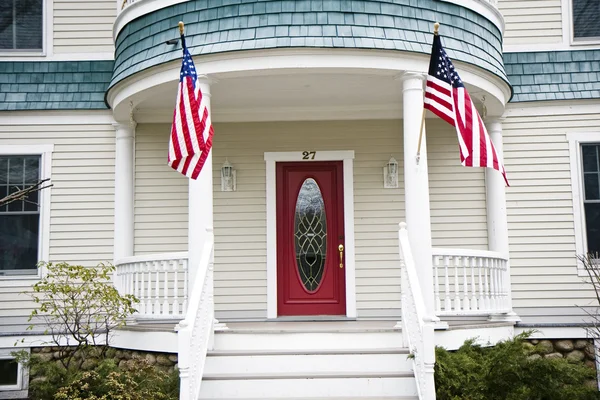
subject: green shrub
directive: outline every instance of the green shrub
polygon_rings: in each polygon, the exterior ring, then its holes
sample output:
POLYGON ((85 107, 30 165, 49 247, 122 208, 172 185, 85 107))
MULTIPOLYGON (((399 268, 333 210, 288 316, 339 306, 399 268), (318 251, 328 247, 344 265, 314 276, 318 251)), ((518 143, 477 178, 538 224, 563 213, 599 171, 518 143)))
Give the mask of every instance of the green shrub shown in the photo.
POLYGON ((524 345, 528 332, 507 341, 501 342, 492 347, 485 347, 475 344, 474 340, 467 341, 456 351, 451 352, 439 347, 436 350, 435 377, 437 400, 585 400, 600 399, 597 387, 589 385, 591 381, 596 379, 596 371, 581 364, 571 363, 565 359, 551 359, 533 356, 535 349, 524 345))
POLYGON ((112 359, 102 362, 93 370, 80 373, 77 378, 64 387, 60 388, 54 396, 54 400, 178 400, 178 378, 175 372, 169 374, 149 365, 145 359, 138 359, 127 369, 119 369, 112 359))
POLYGON ((145 359, 131 359, 123 368, 119 368, 114 359, 106 359, 99 361, 94 367, 87 370, 83 370, 72 365, 66 368, 60 362, 44 360, 37 355, 32 355, 27 362, 32 376, 36 377, 30 382, 29 393, 31 400, 106 400, 114 399, 141 400, 177 400, 179 396, 179 380, 178 371, 166 372, 149 364, 145 359))

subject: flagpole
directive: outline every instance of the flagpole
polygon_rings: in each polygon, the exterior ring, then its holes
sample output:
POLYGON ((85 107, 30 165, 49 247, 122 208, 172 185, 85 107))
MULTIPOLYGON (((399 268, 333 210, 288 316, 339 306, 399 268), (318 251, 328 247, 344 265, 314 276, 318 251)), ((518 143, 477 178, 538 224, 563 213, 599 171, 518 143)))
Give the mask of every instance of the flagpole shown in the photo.
MULTIPOLYGON (((418 166, 420 159, 420 150, 422 141, 424 126, 425 122, 426 110, 427 109, 423 108, 422 117, 419 136, 417 153, 416 158, 416 162, 418 166)), ((439 35, 439 30, 440 24, 441 23, 437 22, 434 25, 434 35, 437 36, 439 35)))
POLYGON ((180 35, 183 35, 184 33, 184 23, 183 21, 179 21, 178 25, 179 27, 180 35))

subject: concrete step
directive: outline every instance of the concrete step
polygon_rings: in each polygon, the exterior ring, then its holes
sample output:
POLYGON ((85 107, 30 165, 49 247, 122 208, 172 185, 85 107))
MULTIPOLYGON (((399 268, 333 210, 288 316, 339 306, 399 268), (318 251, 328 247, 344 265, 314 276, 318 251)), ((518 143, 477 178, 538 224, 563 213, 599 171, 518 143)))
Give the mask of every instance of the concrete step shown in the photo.
POLYGON ((372 332, 280 332, 276 334, 272 332, 263 332, 225 331, 215 333, 215 350, 317 350, 339 350, 393 348, 403 347, 402 333, 398 331, 372 332))
POLYGON ((300 352, 296 351, 273 351, 265 352, 237 351, 214 351, 209 353, 205 364, 205 375, 220 374, 276 374, 282 371, 294 374, 307 374, 330 373, 334 372, 355 374, 377 372, 386 372, 395 373, 412 372, 412 360, 408 360, 408 349, 390 349, 337 350, 316 350, 300 352))
POLYGON ((306 376, 286 374, 246 375, 242 377, 228 376, 205 376, 202 383, 200 398, 205 400, 214 399, 255 399, 276 398, 281 399, 298 398, 307 399, 334 398, 355 398, 365 399, 382 398, 417 397, 416 383, 413 374, 368 373, 355 374, 341 373, 329 373, 306 376))

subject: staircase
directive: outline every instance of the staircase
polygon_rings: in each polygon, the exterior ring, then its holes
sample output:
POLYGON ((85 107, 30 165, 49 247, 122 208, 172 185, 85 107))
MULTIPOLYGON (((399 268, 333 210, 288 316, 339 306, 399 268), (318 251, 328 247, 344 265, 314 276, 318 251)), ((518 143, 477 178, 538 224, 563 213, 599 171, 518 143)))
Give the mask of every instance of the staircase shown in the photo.
POLYGON ((202 381, 200 399, 207 399, 393 399, 414 400, 418 399, 416 384, 412 368, 412 360, 408 359, 408 350, 402 347, 402 335, 393 321, 345 321, 341 322, 268 322, 228 324, 228 330, 215 332, 214 350, 208 352, 202 381))

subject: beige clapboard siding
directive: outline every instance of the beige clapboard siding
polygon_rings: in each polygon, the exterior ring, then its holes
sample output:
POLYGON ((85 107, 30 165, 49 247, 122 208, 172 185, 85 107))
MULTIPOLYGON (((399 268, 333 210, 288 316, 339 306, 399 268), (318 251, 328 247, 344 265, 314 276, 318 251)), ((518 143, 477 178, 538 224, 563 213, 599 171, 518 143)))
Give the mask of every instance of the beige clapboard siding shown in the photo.
POLYGON ((504 123, 504 155, 511 187, 507 189, 507 209, 509 229, 513 302, 518 314, 522 311, 524 321, 543 322, 544 316, 556 322, 581 322, 581 316, 576 306, 587 306, 593 298, 593 293, 577 274, 574 223, 569 151, 566 133, 598 131, 600 127, 600 112, 595 114, 577 114, 577 108, 565 108, 565 112, 547 116, 521 115, 508 117, 504 123))
MULTIPOLYGON (((29 124, 28 119, 24 116, 21 123, 0 126, 0 154, 3 145, 21 145, 54 144, 51 175, 52 183, 51 195, 49 251, 49 261, 56 262, 62 261, 89 266, 96 265, 100 262, 112 262, 113 253, 114 193, 114 128, 109 124, 66 125, 67 124, 41 125, 29 124)), ((33 306, 28 296, 21 294, 37 281, 31 277, 22 279, 0 279, 0 330, 8 332, 22 332, 27 325, 27 318, 33 306)))
MULTIPOLYGON (((264 152, 314 150, 355 150, 354 183, 357 309, 360 317, 398 316, 400 304, 400 284, 397 235, 398 223, 404 220, 402 121, 341 121, 337 122, 306 122, 215 124, 214 159, 215 291, 217 315, 222 318, 264 318, 266 314, 266 176, 264 152), (382 169, 391 155, 398 159, 400 170, 400 189, 383 189, 382 169), (237 170, 237 192, 220 192, 220 167, 227 157, 237 170)), ((145 254, 185 250, 187 242, 187 183, 165 165, 169 126, 140 124, 136 131, 135 254, 145 254)), ((459 165, 455 132, 434 120, 428 124, 432 202, 433 242, 435 246, 478 248, 486 248, 486 234, 483 171, 470 171, 459 165)))
POLYGON ((116 16, 116 0, 53 0, 53 39, 54 53, 93 53, 97 52, 108 53, 114 52, 112 37, 112 29, 116 16))
POLYGON ((562 42, 562 21, 561 0, 499 0, 498 3, 499 8, 504 17, 506 25, 505 27, 504 42, 505 45, 517 45, 530 44, 532 45, 562 42))

